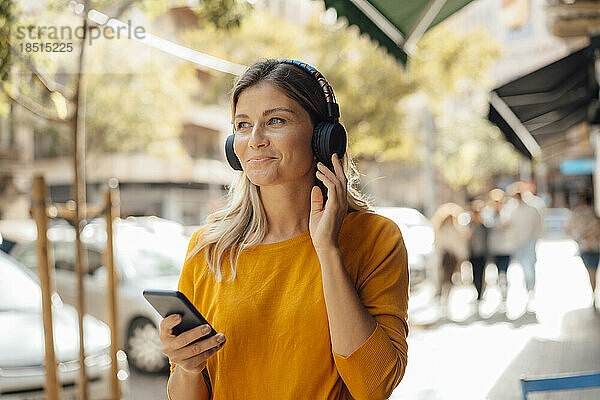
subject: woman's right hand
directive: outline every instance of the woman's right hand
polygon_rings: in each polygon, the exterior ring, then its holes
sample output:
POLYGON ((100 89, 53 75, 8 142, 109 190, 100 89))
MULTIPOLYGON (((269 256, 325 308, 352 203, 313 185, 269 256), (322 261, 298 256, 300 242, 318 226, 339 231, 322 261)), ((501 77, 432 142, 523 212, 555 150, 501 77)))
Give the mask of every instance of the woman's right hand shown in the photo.
POLYGON ((177 314, 173 314, 163 319, 160 324, 160 338, 162 345, 162 352, 169 358, 170 362, 175 364, 187 372, 192 373, 200 373, 206 366, 206 360, 223 347, 226 339, 221 332, 214 336, 191 343, 209 334, 211 330, 208 324, 199 326, 182 333, 176 336, 172 333, 172 329, 181 322, 181 316, 177 314))

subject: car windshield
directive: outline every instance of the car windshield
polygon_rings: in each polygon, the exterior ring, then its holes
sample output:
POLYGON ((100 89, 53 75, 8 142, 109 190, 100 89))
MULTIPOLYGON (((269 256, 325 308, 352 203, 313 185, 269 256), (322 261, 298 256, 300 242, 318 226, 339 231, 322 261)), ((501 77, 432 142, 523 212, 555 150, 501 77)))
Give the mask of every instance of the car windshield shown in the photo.
POLYGON ((428 254, 433 250, 434 240, 434 233, 429 220, 417 210, 408 208, 376 208, 376 212, 396 222, 402 233, 409 255, 413 256, 419 254, 428 254))
POLYGON ((120 233, 117 242, 117 252, 122 263, 138 277, 153 277, 179 275, 184 261, 188 242, 186 237, 182 236, 176 236, 172 237, 166 236, 158 237, 155 235, 134 234, 128 233, 120 233))
POLYGON ((421 226, 429 226, 430 224, 429 220, 422 214, 418 210, 406 208, 384 208, 376 208, 377 213, 393 220, 397 223, 404 225, 408 227, 421 226))
MULTIPOLYGON (((115 260, 120 268, 124 270, 126 276, 133 276, 145 278, 179 275, 183 264, 189 240, 187 236, 170 231, 164 232, 153 232, 143 227, 135 226, 121 226, 115 236, 115 260)), ((59 235, 56 229, 55 234, 58 241, 53 243, 55 265, 57 270, 75 272, 75 245, 64 235, 59 235)), ((88 270, 91 275, 104 264, 103 256, 106 244, 106 233, 101 231, 89 233, 84 245, 87 250, 88 270)), ((37 258, 35 248, 35 243, 29 243, 14 254, 17 260, 26 265, 33 268, 37 265, 37 258)))
POLYGON ((35 280, 26 273, 13 259, 6 255, 0 253, 0 275, 3 279, 0 279, 0 311, 25 311, 36 312, 41 309, 41 291, 39 286, 35 280))

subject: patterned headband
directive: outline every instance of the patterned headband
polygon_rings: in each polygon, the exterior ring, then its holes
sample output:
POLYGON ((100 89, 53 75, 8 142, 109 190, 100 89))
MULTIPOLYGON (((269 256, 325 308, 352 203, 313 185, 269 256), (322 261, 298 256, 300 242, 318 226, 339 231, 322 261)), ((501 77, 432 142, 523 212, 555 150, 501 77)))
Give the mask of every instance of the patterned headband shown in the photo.
POLYGON ((332 88, 329 84, 325 78, 317 69, 306 63, 295 60, 287 59, 278 59, 277 61, 281 63, 285 63, 294 65, 298 66, 302 68, 308 72, 317 80, 321 87, 324 93, 327 103, 336 103, 336 99, 332 88))

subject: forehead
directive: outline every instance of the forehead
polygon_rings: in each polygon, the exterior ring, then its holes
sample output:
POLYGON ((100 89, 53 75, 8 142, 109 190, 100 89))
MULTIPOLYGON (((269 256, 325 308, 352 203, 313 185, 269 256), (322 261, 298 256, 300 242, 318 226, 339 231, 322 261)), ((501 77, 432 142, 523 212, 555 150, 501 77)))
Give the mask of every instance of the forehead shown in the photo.
POLYGON ((236 114, 243 113, 254 110, 261 112, 276 107, 285 107, 299 112, 303 110, 299 103, 287 96, 284 92, 268 82, 262 82, 245 89, 239 95, 236 107, 236 114))

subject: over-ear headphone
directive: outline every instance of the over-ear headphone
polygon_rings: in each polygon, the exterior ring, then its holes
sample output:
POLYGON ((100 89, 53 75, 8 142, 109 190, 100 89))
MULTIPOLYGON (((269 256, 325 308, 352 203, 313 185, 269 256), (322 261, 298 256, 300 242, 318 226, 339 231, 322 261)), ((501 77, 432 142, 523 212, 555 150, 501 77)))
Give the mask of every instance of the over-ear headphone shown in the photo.
MULTIPOLYGON (((295 65, 302 68, 317 80, 323 91, 327 104, 327 116, 326 120, 320 122, 314 127, 311 141, 313 152, 318 160, 333 170, 333 166, 331 160, 332 154, 337 153, 339 159, 341 160, 345 152, 347 141, 347 137, 345 129, 339 122, 339 107, 336 101, 333 90, 323 75, 313 67, 305 63, 299 61, 287 59, 278 59, 277 62, 295 65)), ((242 170, 242 166, 240 161, 234 151, 234 147, 235 127, 233 127, 233 134, 227 137, 225 145, 225 151, 227 159, 231 167, 236 170, 242 170)))

